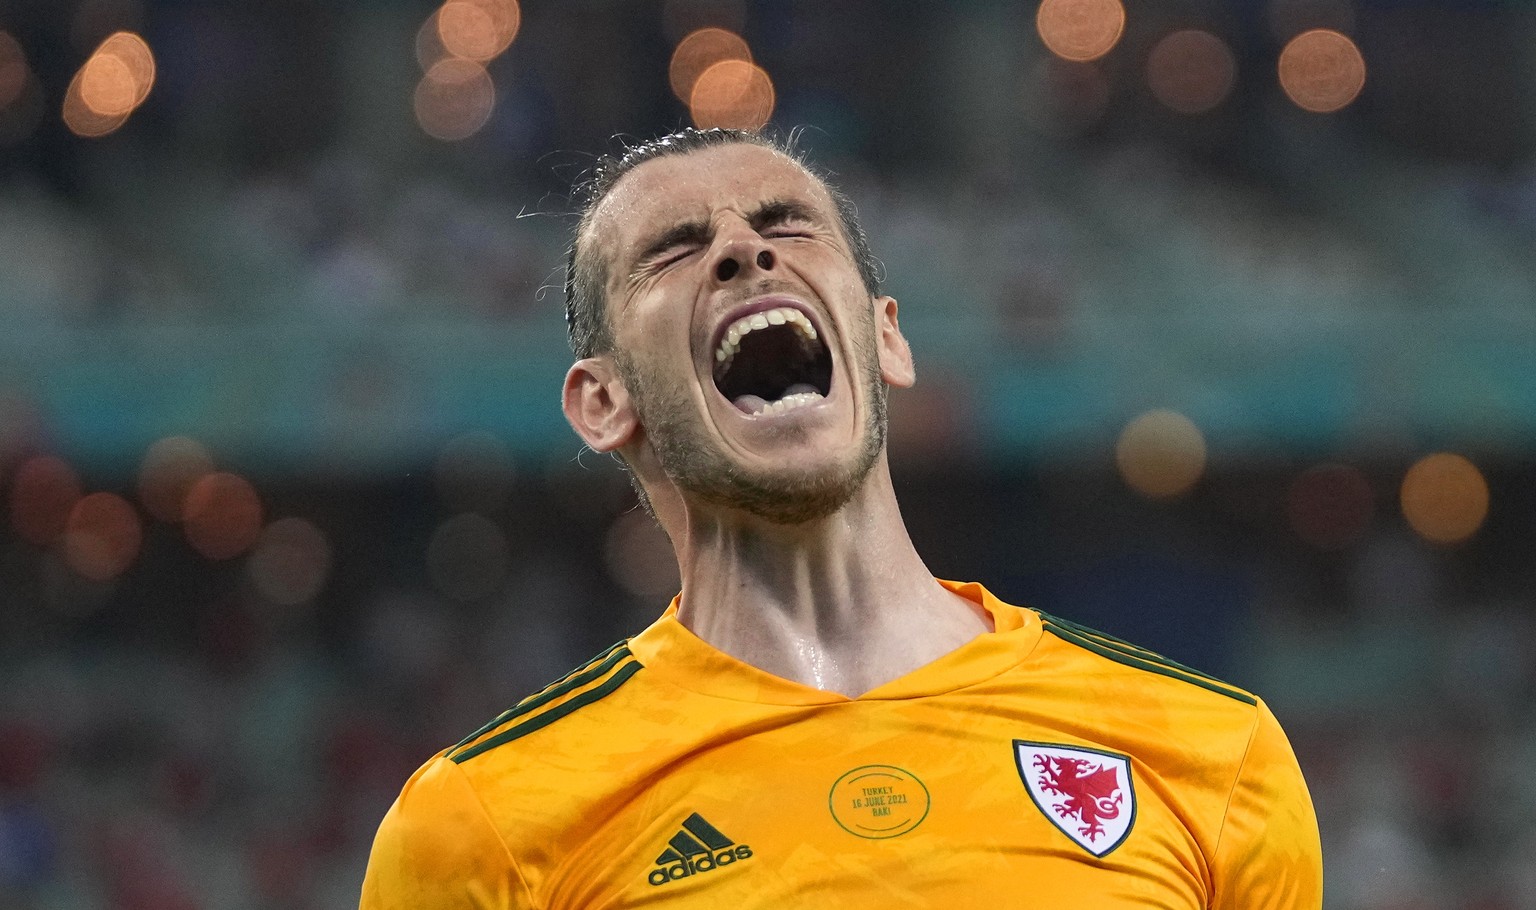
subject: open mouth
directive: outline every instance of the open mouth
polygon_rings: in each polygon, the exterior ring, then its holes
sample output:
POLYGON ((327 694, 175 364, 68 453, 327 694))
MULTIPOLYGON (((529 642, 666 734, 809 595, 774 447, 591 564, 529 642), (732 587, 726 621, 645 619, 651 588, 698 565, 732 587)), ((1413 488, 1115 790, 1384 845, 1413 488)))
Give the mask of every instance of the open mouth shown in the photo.
POLYGON ((715 351, 714 381, 722 395, 744 413, 751 415, 774 415, 817 403, 830 393, 832 370, 831 354, 806 315, 793 307, 779 307, 739 318, 729 326, 715 351))

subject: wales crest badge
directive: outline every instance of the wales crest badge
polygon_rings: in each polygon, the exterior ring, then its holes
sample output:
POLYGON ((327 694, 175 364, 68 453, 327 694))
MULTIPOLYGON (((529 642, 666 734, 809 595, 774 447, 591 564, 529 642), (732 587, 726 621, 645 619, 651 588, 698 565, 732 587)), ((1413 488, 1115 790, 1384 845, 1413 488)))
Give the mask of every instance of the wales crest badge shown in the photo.
POLYGON ((1014 740, 1017 769, 1032 801, 1056 828, 1094 856, 1103 857, 1118 847, 1128 836, 1134 823, 1136 808, 1130 761, 1127 756, 1078 746, 1014 740))

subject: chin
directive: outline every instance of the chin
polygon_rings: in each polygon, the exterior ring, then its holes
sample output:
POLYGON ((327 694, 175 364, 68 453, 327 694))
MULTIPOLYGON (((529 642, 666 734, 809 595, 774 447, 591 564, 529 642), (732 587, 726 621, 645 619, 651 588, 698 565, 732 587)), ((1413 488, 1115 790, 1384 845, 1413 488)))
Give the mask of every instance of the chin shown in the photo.
POLYGON ((879 438, 871 435, 856 449, 839 457, 828 457, 817 464, 791 463, 778 468, 754 469, 730 462, 718 449, 706 455, 698 448, 692 449, 684 459, 662 458, 663 466, 678 489, 711 506, 742 512, 774 524, 797 525, 829 517, 847 505, 862 489, 883 447, 879 438))
POLYGON ((692 491, 713 505, 745 513, 770 523, 782 525, 799 525, 829 517, 843 508, 857 493, 864 478, 852 476, 851 472, 829 472, 812 475, 797 471, 765 476, 748 477, 738 474, 727 487, 692 491))

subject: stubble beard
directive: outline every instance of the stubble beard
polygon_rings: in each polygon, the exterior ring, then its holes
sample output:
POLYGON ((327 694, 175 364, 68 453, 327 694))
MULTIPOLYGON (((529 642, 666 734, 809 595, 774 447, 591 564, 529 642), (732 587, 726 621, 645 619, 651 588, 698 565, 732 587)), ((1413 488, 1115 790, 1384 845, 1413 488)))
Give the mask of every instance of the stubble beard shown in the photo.
MULTIPOLYGON (((631 396, 662 470, 681 491, 716 506, 740 510, 777 525, 797 525, 830 516, 846 505, 861 488, 885 447, 887 431, 887 388, 882 378, 874 343, 873 315, 857 327, 854 346, 868 405, 862 442, 857 452, 839 464, 804 467, 790 463, 779 469, 753 471, 736 464, 704 431, 690 397, 684 389, 651 382, 645 371, 623 351, 614 352, 620 376, 631 396)), ((797 427, 783 429, 784 438, 802 435, 797 427)))

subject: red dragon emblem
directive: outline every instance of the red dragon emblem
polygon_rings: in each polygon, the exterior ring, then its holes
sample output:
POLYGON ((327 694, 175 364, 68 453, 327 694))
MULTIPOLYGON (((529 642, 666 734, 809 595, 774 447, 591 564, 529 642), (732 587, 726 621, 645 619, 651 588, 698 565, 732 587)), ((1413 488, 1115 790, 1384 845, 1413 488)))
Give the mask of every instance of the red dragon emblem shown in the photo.
POLYGON ((1095 856, 1102 857, 1114 850, 1129 836, 1136 817, 1135 794, 1131 759, 1125 755, 1084 746, 1014 740, 1017 769, 1031 799, 1055 828, 1095 856))
POLYGON ((1035 757, 1034 764, 1039 771, 1038 785, 1043 793, 1062 796, 1065 800, 1054 804, 1053 808, 1061 818, 1071 818, 1081 823, 1077 831, 1093 842, 1105 832, 1101 819, 1116 819, 1119 815, 1123 799, 1117 771, 1079 758, 1050 756, 1042 754, 1035 757))

